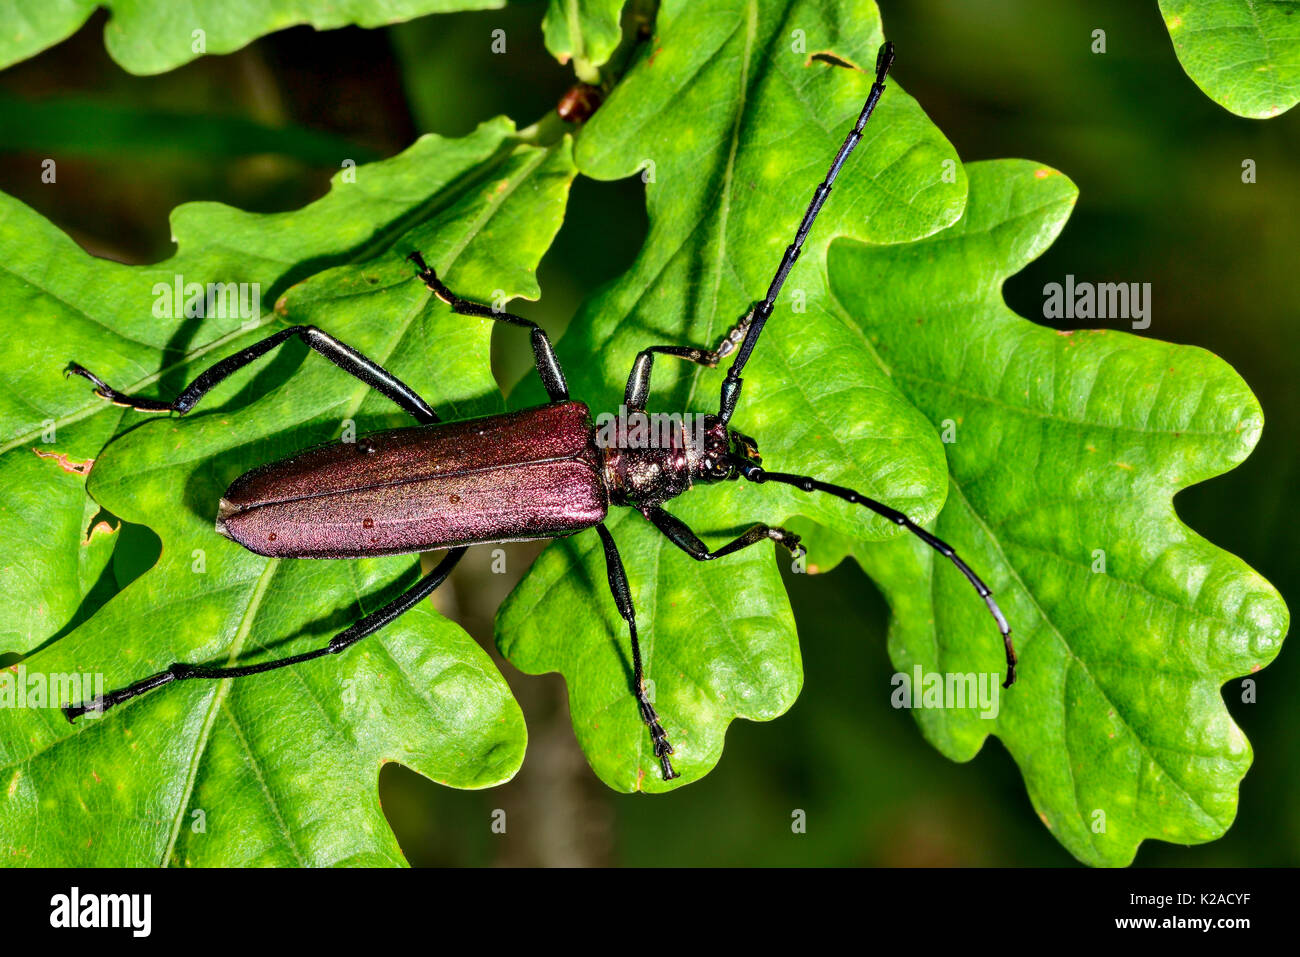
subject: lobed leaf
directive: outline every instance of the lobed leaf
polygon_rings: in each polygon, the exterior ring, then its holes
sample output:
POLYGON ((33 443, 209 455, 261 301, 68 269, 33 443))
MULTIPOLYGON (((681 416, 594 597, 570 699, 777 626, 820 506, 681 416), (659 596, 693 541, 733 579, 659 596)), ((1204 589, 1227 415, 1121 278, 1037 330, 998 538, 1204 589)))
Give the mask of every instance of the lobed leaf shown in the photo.
MULTIPOLYGON (((1180 522, 1171 500, 1177 491, 1230 469, 1250 454, 1264 424, 1257 400, 1229 365, 1205 351, 1105 330, 1060 333, 1012 314, 1001 298, 1001 284, 1050 245, 1072 210, 1078 191, 1064 176, 1025 160, 970 164, 970 198, 963 220, 937 236, 892 248, 836 243, 829 256, 832 290, 911 402, 938 428, 952 427, 954 440, 946 446, 949 495, 933 527, 990 584, 1013 628, 1020 657, 1019 682, 1002 693, 993 718, 976 706, 916 710, 925 737, 955 761, 974 757, 988 734, 998 734, 1022 770, 1032 802, 1050 831, 1079 859, 1092 864, 1127 864, 1145 837, 1192 844, 1217 838, 1231 825, 1251 749, 1220 697, 1224 681, 1259 670, 1276 655, 1288 626, 1288 611, 1275 590, 1251 569, 1180 522)), ((885 544, 853 543, 852 552, 883 589, 893 611, 889 653, 902 674, 1001 675, 1001 645, 982 603, 952 565, 911 537, 885 544)))
POLYGON ((1160 0, 1159 6, 1181 66, 1201 90, 1214 101, 1237 115, 1253 118, 1269 118, 1290 110, 1300 99, 1300 4, 1297 0, 1160 0))
MULTIPOLYGON (((57 710, 0 708, 0 840, 23 864, 392 864, 402 859, 377 803, 379 764, 395 760, 452 787, 486 787, 509 779, 522 761, 526 732, 518 707, 489 657, 459 628, 422 605, 346 653, 251 678, 178 683, 70 727, 57 710)), ((414 582, 419 562, 410 556, 347 562, 266 560, 213 533, 216 504, 228 484, 243 471, 345 433, 411 423, 384 398, 316 354, 286 345, 281 356, 237 374, 185 419, 151 418, 113 442, 95 464, 89 488, 113 514, 154 527, 164 546, 158 563, 70 635, 22 662, 29 673, 96 672, 110 690, 163 669, 173 661, 246 664, 313 649, 414 582)), ((406 160, 418 159, 419 178, 391 177, 384 192, 392 218, 366 237, 379 247, 374 258, 317 272, 282 296, 274 323, 313 323, 367 354, 422 393, 445 419, 500 410, 503 404, 487 362, 491 322, 452 315, 416 279, 404 253, 418 248, 462 294, 489 301, 539 295, 533 270, 561 223, 573 167, 568 139, 548 148, 519 143, 507 122, 494 122, 462 142, 428 137, 406 160)), ((200 355, 186 355, 181 379, 275 331, 266 324, 231 335, 200 355)), ((93 367, 110 381, 129 382, 149 354, 143 348, 126 356, 97 355, 93 367)), ((187 222, 198 235, 223 236, 227 210, 191 210, 187 222)), ((279 235, 286 242, 327 210, 310 208, 279 235)), ((331 227, 338 243, 365 223, 340 217, 331 227)), ((397 167, 357 176, 373 190, 397 167)), ((173 391, 146 381, 141 388, 160 394, 173 391)))
POLYGON ((152 266, 125 266, 88 255, 59 229, 19 201, 0 193, 0 300, 17 328, 25 330, 24 348, 0 354, 0 509, 10 533, 0 538, 0 652, 30 652, 73 618, 95 577, 87 574, 83 542, 98 543, 86 505, 84 476, 108 439, 146 417, 102 402, 78 379, 64 379, 62 369, 74 358, 107 375, 109 370, 120 378, 113 384, 129 393, 153 388, 172 396, 240 332, 244 322, 237 310, 202 310, 206 315, 179 316, 188 293, 173 295, 176 285, 219 283, 256 290, 260 304, 272 304, 291 284, 329 266, 369 257, 439 205, 458 182, 509 151, 510 124, 498 119, 459 141, 426 136, 397 157, 338 173, 327 196, 301 209, 277 214, 250 214, 215 203, 191 203, 178 207, 170 218, 177 254, 152 266), (161 305, 179 315, 173 319, 154 315, 161 305))
MULTIPOLYGON (((629 273, 585 302, 559 346, 573 395, 600 411, 616 410, 636 352, 653 344, 713 346, 765 291, 809 201, 868 96, 882 34, 877 7, 866 0, 829 3, 728 0, 688 3, 663 4, 655 38, 581 134, 575 154, 581 171, 602 180, 643 173, 650 233, 629 273)), ((766 545, 709 565, 693 562, 639 517, 613 516, 609 526, 623 547, 660 714, 675 748, 680 781, 663 783, 632 697, 626 626, 615 616, 594 534, 551 546, 503 606, 497 620, 498 644, 514 664, 529 673, 560 671, 568 682, 574 726, 595 771, 614 788, 660 790, 698 779, 718 761, 727 725, 734 717, 772 718, 791 706, 801 681, 796 637, 783 587, 766 545)), ((892 383, 869 344, 828 295, 824 250, 835 235, 894 244, 933 234, 959 218, 967 182, 955 152, 912 99, 892 81, 823 211, 749 366, 735 426, 758 439, 768 465, 850 484, 927 520, 937 513, 945 494, 943 453, 933 428, 892 383)), ((718 543, 756 521, 780 522, 797 513, 829 520, 836 507, 792 490, 734 486, 697 489, 668 508, 718 543)), ((723 372, 659 358, 650 408, 657 411, 716 411, 723 372)), ((888 538, 897 527, 854 514, 847 524, 863 537, 888 538)), ((530 385, 519 402, 538 396, 530 385)))

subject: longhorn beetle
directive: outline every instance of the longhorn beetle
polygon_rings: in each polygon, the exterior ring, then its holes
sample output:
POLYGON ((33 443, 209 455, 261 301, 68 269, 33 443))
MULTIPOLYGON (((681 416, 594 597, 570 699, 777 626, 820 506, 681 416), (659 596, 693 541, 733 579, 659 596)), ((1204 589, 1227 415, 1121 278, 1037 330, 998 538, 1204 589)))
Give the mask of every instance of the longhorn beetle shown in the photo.
POLYGON ((1007 622, 986 585, 947 544, 898 511, 853 490, 805 476, 763 469, 755 440, 728 427, 742 390, 741 374, 814 221, 880 98, 895 53, 887 42, 878 53, 875 80, 862 111, 816 191, 766 293, 714 349, 670 345, 645 347, 637 356, 626 385, 625 404, 630 414, 644 414, 655 355, 669 356, 712 368, 734 351, 735 357, 722 383, 718 414, 705 416, 700 430, 678 429, 664 448, 611 448, 599 444, 587 405, 570 399, 564 376, 547 334, 532 321, 460 298, 428 267, 419 252, 409 253, 420 280, 456 313, 529 328, 537 370, 551 401, 544 407, 443 424, 423 398, 379 365, 312 325, 288 327, 207 368, 172 403, 122 394, 80 365, 72 362, 66 372, 89 378, 100 398, 142 411, 187 414, 217 383, 295 336, 344 370, 384 394, 417 420, 417 426, 372 433, 352 443, 334 442, 250 471, 235 480, 219 504, 215 529, 257 554, 282 558, 348 558, 449 549, 441 562, 409 591, 359 620, 318 649, 259 664, 225 667, 180 663, 98 699, 64 708, 69 721, 88 711, 101 712, 175 680, 240 678, 342 652, 414 607, 444 582, 471 544, 564 537, 594 527, 602 540, 612 598, 629 628, 632 664, 631 688, 666 780, 678 777, 669 758, 674 752, 646 690, 632 597, 616 544, 603 522, 611 505, 636 508, 674 544, 698 561, 713 560, 768 540, 799 556, 805 553, 796 534, 760 523, 714 551, 662 505, 695 485, 742 478, 758 485, 774 481, 809 492, 823 492, 865 507, 913 533, 954 563, 986 603, 1004 639, 1008 688, 1014 680, 1016 659, 1007 622))

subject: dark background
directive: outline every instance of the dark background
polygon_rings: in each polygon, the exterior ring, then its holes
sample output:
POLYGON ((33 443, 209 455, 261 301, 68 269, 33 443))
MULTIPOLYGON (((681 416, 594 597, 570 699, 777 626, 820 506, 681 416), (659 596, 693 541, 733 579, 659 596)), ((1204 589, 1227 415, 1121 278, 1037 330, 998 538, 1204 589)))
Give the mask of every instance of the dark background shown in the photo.
MULTIPOLYGON (((1007 286, 1007 300, 1025 317, 1041 317, 1043 285, 1072 273, 1081 280, 1153 283, 1152 337, 1204 347, 1229 360, 1259 395, 1268 424, 1255 455, 1234 472, 1180 494, 1178 512, 1196 531, 1244 558, 1289 597, 1297 592, 1291 502, 1297 478, 1297 296, 1293 282, 1300 254, 1300 109, 1268 122, 1235 118, 1205 97, 1179 68, 1154 0, 1046 4, 1038 0, 880 0, 887 32, 900 50, 895 74, 967 160, 1023 156, 1058 167, 1081 187, 1077 211, 1055 246, 1007 286), (1107 30, 1107 53, 1092 54, 1092 30, 1107 30), (1258 183, 1241 183, 1241 163, 1256 160, 1258 183)), ((613 794, 593 778, 572 740, 559 677, 528 678, 503 665, 530 722, 529 756, 515 782, 487 792, 453 792, 397 767, 384 768, 380 784, 384 807, 413 864, 833 864, 932 865, 1073 863, 1037 819, 1015 766, 995 738, 968 766, 950 763, 925 744, 908 713, 889 708, 884 603, 856 566, 789 580, 806 668, 805 690, 789 714, 770 724, 733 724, 720 766, 704 780, 664 798, 613 794), (507 834, 488 828, 494 808, 507 809, 507 834), (807 812, 807 834, 791 834, 792 810, 807 812)), ((573 79, 541 46, 542 2, 522 2, 501 11, 433 17, 387 30, 287 31, 157 77, 130 77, 111 62, 102 47, 103 11, 70 40, 0 74, 0 188, 32 205, 97 255, 140 264, 169 256, 168 211, 186 200, 218 200, 258 212, 293 209, 321 195, 343 156, 361 163, 398 152, 424 131, 458 136, 499 112, 526 126, 552 108, 573 79), (41 163, 58 160, 58 185, 40 183, 41 163), (507 31, 508 54, 490 53, 490 32, 507 31)), ((1258 679, 1258 704, 1242 704, 1234 681, 1225 700, 1255 747, 1255 764, 1243 783, 1237 821, 1224 839, 1198 848, 1144 843, 1137 864, 1272 865, 1300 863, 1300 767, 1292 700, 1300 659, 1285 651, 1258 679)), ((518 308, 558 335, 585 294, 629 266, 645 233, 641 183, 578 180, 564 227, 539 270, 543 299, 518 308)), ((480 558, 463 563, 441 605, 490 646, 491 617, 507 586, 480 558)), ((118 567, 146 569, 158 547, 148 530, 129 529, 118 567)), ((523 368, 518 341, 494 342, 497 373, 509 385, 523 368)))

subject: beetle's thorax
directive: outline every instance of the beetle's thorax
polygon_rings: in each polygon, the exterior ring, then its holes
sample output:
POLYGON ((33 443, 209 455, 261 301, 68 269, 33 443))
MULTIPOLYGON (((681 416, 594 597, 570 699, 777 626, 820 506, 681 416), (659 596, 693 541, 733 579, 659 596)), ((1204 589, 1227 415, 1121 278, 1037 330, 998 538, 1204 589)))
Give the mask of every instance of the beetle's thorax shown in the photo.
POLYGON ((697 482, 715 482, 730 478, 731 468, 727 456, 729 437, 726 426, 713 415, 640 413, 624 413, 608 426, 597 426, 597 442, 604 452, 604 472, 611 504, 646 509, 655 507, 685 492, 697 482))

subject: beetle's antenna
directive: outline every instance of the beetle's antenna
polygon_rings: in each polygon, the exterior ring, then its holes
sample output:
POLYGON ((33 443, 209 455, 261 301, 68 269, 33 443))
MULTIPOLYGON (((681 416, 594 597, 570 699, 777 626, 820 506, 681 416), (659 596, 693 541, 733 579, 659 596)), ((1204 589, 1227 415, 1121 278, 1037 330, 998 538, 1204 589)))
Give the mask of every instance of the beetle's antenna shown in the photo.
POLYGON ((832 185, 848 157, 861 139, 864 126, 872 114, 885 88, 884 82, 895 56, 893 44, 886 41, 879 49, 876 67, 876 76, 863 109, 855 125, 842 144, 823 182, 818 186, 799 226, 793 241, 787 248, 763 301, 755 306, 749 318, 748 328, 744 339, 722 385, 719 416, 724 423, 729 422, 737 403, 742 385, 741 373, 771 312, 788 274, 799 256, 804 242, 831 189, 832 185))
POLYGON ((773 481, 793 486, 807 492, 818 491, 829 493, 851 503, 863 505, 888 520, 910 531, 952 562, 967 579, 984 600, 1002 635, 1005 651, 1007 674, 1003 687, 1009 687, 1015 682, 1017 658, 1012 642, 1010 627, 988 587, 948 544, 913 522, 903 513, 850 489, 795 474, 766 471, 752 462, 738 463, 738 471, 747 479, 758 484, 773 481))

